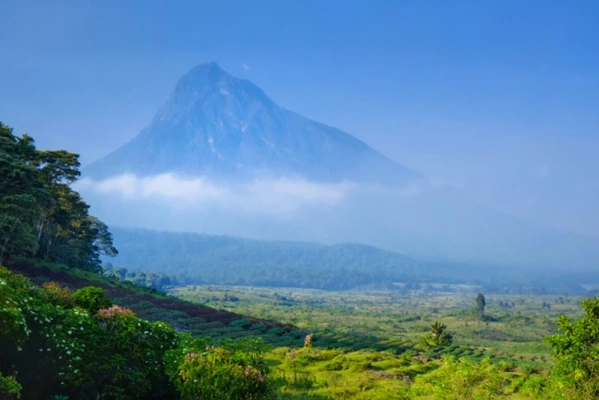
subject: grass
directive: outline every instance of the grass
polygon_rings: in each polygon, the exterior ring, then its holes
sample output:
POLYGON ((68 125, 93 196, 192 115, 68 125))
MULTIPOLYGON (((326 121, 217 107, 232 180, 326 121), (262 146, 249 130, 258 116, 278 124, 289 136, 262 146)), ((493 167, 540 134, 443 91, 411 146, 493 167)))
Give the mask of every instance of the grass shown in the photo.
POLYGON ((309 289, 202 286, 173 287, 165 294, 117 280, 79 271, 69 271, 58 265, 36 266, 24 263, 11 268, 38 283, 56 281, 74 289, 89 285, 102 286, 115 303, 130 308, 141 318, 169 323, 177 330, 190 332, 196 336, 210 336, 214 342, 250 336, 262 337, 267 346, 266 360, 271 370, 269 377, 275 384, 280 399, 434 399, 436 395, 420 394, 412 390, 421 378, 433 375, 445 365, 444 356, 450 356, 473 361, 475 366, 485 359, 497 367, 495 373, 507 383, 501 388, 504 398, 544 398, 540 391, 532 393, 528 388, 549 375, 553 362, 550 348, 542 338, 556 332, 553 322, 558 315, 565 314, 573 318, 581 317, 580 297, 501 295, 487 296, 487 304, 483 318, 472 313, 477 293, 367 291, 329 292, 309 289), (421 336, 428 332, 433 321, 445 323, 455 339, 448 347, 429 348, 420 343, 421 336), (304 337, 311 332, 315 334, 312 347, 304 348, 304 337))

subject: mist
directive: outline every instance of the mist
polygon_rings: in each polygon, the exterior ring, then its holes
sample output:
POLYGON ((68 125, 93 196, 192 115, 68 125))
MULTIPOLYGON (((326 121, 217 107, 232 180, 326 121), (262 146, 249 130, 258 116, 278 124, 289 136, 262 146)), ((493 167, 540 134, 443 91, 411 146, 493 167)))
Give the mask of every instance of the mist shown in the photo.
POLYGON ((98 181, 86 178, 76 184, 76 188, 92 206, 92 212, 112 226, 127 226, 170 231, 183 231, 273 240, 296 240, 330 244, 351 242, 372 245, 424 260, 517 266, 525 268, 574 268, 582 271, 594 268, 599 260, 599 241, 594 238, 547 226, 498 211, 473 201, 458 189, 440 184, 420 184, 409 187, 397 187, 349 182, 334 184, 311 182, 301 178, 256 179, 243 183, 210 180, 206 177, 192 178, 169 173, 146 177, 129 174, 98 181))

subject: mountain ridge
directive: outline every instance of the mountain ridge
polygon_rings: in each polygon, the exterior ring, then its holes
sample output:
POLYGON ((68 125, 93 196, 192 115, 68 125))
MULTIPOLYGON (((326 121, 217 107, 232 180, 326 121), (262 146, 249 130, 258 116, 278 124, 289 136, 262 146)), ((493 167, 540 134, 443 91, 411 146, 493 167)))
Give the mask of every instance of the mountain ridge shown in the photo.
POLYGON ((420 173, 396 163, 353 136, 341 130, 310 119, 280 106, 270 99, 263 90, 248 80, 235 77, 223 70, 214 61, 196 66, 179 79, 174 90, 147 126, 134 138, 108 155, 84 168, 84 174, 89 177, 99 179, 127 173, 143 176, 171 172, 189 175, 203 175, 236 179, 260 176, 300 176, 314 181, 337 182, 345 180, 374 182, 388 184, 401 184, 425 179, 420 173))

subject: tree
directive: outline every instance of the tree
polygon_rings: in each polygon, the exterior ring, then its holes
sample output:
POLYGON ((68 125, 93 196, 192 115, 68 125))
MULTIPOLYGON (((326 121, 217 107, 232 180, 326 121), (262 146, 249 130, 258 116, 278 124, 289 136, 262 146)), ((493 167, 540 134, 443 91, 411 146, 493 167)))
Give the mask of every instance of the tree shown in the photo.
POLYGON ((587 299, 582 301, 582 307, 585 313, 582 318, 574 322, 564 315, 560 316, 557 320, 557 325, 561 334, 547 337, 546 341, 553 347, 553 353, 557 363, 553 371, 554 376, 567 394, 570 399, 599 399, 599 297, 594 299, 587 299))
POLYGON ((486 305, 485 297, 484 296, 482 293, 478 293, 477 297, 476 298, 476 312, 482 315, 484 313, 484 309, 486 305))
POLYGON ((438 322, 434 322, 431 326, 431 333, 424 335, 421 339, 422 343, 429 347, 433 347, 446 346, 451 344, 453 340, 452 335, 446 330, 448 325, 438 322))
POLYGON ((19 137, 13 135, 12 128, 0 123, 0 204, 0 262, 24 256, 36 256, 40 258, 62 263, 70 267, 100 271, 100 255, 115 256, 117 252, 112 243, 112 237, 106 225, 88 213, 89 207, 77 192, 69 186, 80 176, 78 154, 61 150, 41 151, 36 149, 33 137, 26 135, 19 137))
POLYGON ((38 170, 26 163, 22 155, 31 153, 31 138, 27 137, 20 139, 12 134, 12 129, 0 122, 0 184, 0 263, 12 258, 22 256, 31 256, 39 249, 35 229, 35 223, 39 220, 42 210, 41 205, 43 201, 49 199, 49 191, 38 179, 38 170))

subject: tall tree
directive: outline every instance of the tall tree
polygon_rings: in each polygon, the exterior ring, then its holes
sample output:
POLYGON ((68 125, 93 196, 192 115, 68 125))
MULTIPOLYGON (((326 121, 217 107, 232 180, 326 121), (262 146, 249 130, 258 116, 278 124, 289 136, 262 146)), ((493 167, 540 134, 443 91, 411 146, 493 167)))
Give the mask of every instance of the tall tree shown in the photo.
POLYGON ((21 140, 12 134, 12 129, 0 122, 0 176, 3 176, 0 180, 0 263, 11 257, 36 254, 38 246, 35 229, 35 224, 42 212, 41 204, 50 197, 49 191, 38 179, 38 170, 25 162, 24 154, 32 154, 32 140, 29 136, 21 140))
POLYGON ((77 193, 70 186, 80 175, 79 155, 62 150, 41 151, 36 149, 33 137, 26 135, 20 138, 12 134, 12 128, 0 123, 0 175, 4 177, 0 182, 0 262, 12 257, 36 255, 41 258, 63 263, 72 267, 98 270, 100 265, 100 255, 116 256, 117 252, 112 243, 112 237, 106 225, 88 213, 89 207, 77 193))
POLYGON ((482 293, 478 293, 477 297, 476 298, 476 310, 479 314, 483 314, 486 305, 486 301, 484 296, 482 293))

